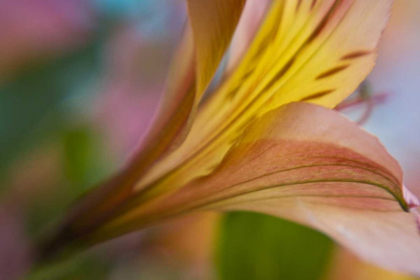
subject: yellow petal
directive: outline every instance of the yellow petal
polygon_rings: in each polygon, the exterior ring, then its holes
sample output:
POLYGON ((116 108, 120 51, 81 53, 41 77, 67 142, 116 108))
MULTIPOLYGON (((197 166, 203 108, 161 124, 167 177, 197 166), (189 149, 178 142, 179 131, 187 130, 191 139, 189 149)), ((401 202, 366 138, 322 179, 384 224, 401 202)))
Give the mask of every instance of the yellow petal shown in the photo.
MULTIPOLYGON (((238 126, 252 118, 287 103, 294 101, 311 101, 331 108, 335 106, 356 89, 361 82, 372 69, 376 55, 376 47, 389 15, 391 0, 375 0, 371 1, 355 0, 339 0, 333 1, 326 0, 322 1, 275 1, 266 21, 244 61, 233 75, 201 110, 194 126, 197 131, 191 135, 215 135, 227 127, 238 126), (300 8, 295 7, 300 3, 300 8)), ((196 136, 196 140, 190 144, 200 145, 202 138, 196 136)))

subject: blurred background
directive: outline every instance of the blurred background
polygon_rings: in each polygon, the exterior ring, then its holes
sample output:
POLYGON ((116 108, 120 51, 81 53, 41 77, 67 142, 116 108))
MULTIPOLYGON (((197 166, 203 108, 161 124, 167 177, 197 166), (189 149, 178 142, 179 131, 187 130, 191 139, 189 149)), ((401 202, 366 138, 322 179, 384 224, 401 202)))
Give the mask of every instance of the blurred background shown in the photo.
MULTIPOLYGON (((149 124, 161 94, 171 57, 184 25, 186 13, 183 0, 1 0, 0 6, 0 279, 263 279, 346 279, 415 279, 409 276, 385 270, 363 262, 321 234, 287 221, 252 213, 201 214, 145 231, 128 235, 102 245, 72 259, 36 269, 31 268, 31 251, 33 240, 81 194, 116 170, 130 154, 149 124)), ((395 0, 393 15, 381 41, 377 66, 367 80, 371 90, 354 93, 339 111, 362 123, 366 129, 377 135, 400 162, 405 172, 405 183, 415 194, 420 195, 420 66, 420 0, 395 0)), ((257 0, 248 0, 254 3, 254 13, 261 13, 257 0)))

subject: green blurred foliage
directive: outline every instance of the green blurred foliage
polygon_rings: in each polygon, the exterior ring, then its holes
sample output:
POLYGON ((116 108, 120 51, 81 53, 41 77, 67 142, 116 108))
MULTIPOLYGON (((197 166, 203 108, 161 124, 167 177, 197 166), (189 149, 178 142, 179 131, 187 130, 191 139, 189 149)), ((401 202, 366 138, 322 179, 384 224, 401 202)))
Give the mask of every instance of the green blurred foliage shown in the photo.
POLYGON ((326 236, 313 230, 291 222, 266 215, 244 212, 227 213, 222 221, 216 257, 219 278, 223 280, 239 279, 244 280, 270 280, 274 279, 297 280, 314 280, 323 278, 333 247, 333 242, 326 236))
POLYGON ((102 140, 99 135, 95 134, 92 128, 87 125, 80 125, 82 126, 70 127, 63 130, 61 136, 61 140, 63 143, 64 152, 65 156, 64 161, 65 174, 69 181, 79 189, 74 191, 80 193, 85 191, 95 184, 101 179, 107 175, 108 165, 111 161, 105 161, 103 149, 101 149, 102 140))
POLYGON ((26 278, 29 280, 80 280, 103 279, 108 275, 109 271, 109 266, 106 265, 106 263, 93 256, 89 255, 89 256, 84 255, 77 258, 73 258, 69 261, 57 263, 53 265, 49 265, 35 271, 26 278))
POLYGON ((0 153, 2 157, 0 163, 0 180, 3 179, 5 170, 17 155, 32 148, 38 139, 45 138, 47 134, 54 133, 61 125, 60 120, 55 119, 56 112, 62 112, 65 100, 76 95, 93 93, 84 89, 99 75, 101 61, 100 56, 103 41, 106 37, 107 30, 96 34, 89 43, 75 51, 59 57, 38 62, 28 66, 17 75, 7 81, 0 84, 0 153))
MULTIPOLYGON (((84 120, 84 113, 88 112, 95 94, 101 94, 97 87, 108 77, 103 74, 110 70, 105 67, 110 55, 109 50, 114 37, 127 22, 128 17, 122 13, 113 18, 97 10, 95 20, 95 26, 87 41, 73 49, 68 49, 66 53, 54 53, 28 61, 16 72, 11 73, 7 80, 0 78, 0 200, 12 194, 18 196, 27 196, 22 203, 22 214, 28 238, 35 238, 42 235, 72 203, 78 197, 110 174, 115 164, 103 145, 106 140, 97 133, 97 125, 84 120), (33 188, 32 182, 23 180, 18 190, 12 189, 14 178, 19 176, 20 164, 29 155, 48 145, 59 150, 59 158, 57 164, 57 177, 33 188)), ((95 252, 81 255, 63 262, 44 266, 31 273, 27 278, 36 280, 43 279, 105 279, 117 264, 109 257, 95 252)), ((169 10, 160 12, 161 4, 148 0, 134 10, 130 8, 125 13, 138 13, 142 8, 155 15, 150 20, 146 18, 137 24, 145 41, 149 39, 145 35, 156 37, 169 36, 172 31, 163 22, 171 21, 169 10), (162 32, 152 32, 155 27, 162 32)), ((151 45, 147 58, 152 61, 151 66, 160 65, 154 61, 161 58, 160 50, 151 45)), ((145 67, 139 75, 155 82, 152 78, 160 68, 145 67)), ((148 274, 156 276, 159 268, 148 266, 148 274)), ((173 268, 162 274, 175 276, 173 268)), ((22 165, 22 177, 27 172, 22 165)), ((113 7, 122 3, 115 1, 113 7)), ((37 154, 40 158, 45 154, 37 154)), ((165 44, 159 43, 161 48, 165 44)))
POLYGON ((76 125, 63 121, 61 121, 62 126, 53 137, 55 143, 60 145, 63 149, 64 180, 61 185, 56 187, 56 192, 52 193, 44 197, 40 197, 34 201, 30 211, 28 211, 29 232, 33 233, 37 229, 41 228, 56 216, 59 216, 73 201, 87 190, 105 178, 110 172, 111 160, 105 160, 104 146, 102 148, 102 140, 89 125, 85 124, 76 125))
MULTIPOLYGON (((107 175, 112 161, 104 159, 103 140, 90 125, 77 116, 78 106, 74 106, 74 100, 81 100, 86 105, 96 91, 92 89, 101 77, 104 41, 108 38, 109 27, 104 24, 85 45, 66 54, 34 62, 21 71, 0 84, 0 198, 7 195, 10 190, 8 174, 9 168, 19 159, 38 147, 52 144, 62 150, 62 162, 57 163, 64 167, 62 181, 52 188, 47 187, 42 194, 28 198, 25 207, 25 226, 28 236, 35 239, 53 224, 57 217, 81 194, 107 175)), ((104 279, 109 272, 111 266, 95 254, 84 254, 64 262, 41 267, 28 275, 26 279, 41 280, 104 279)))
MULTIPOLYGON (((49 228, 51 221, 55 221, 67 208, 74 200, 109 174, 111 161, 104 159, 105 155, 102 148, 103 140, 88 123, 76 123, 56 115, 56 121, 61 124, 60 128, 55 130, 54 134, 50 136, 63 150, 63 155, 64 175, 62 184, 58 186, 54 193, 50 193, 44 197, 37 197, 29 207, 32 208, 28 211, 27 224, 28 233, 33 236, 42 236, 44 230, 49 228)), ((94 279, 104 279, 109 273, 110 267, 109 260, 104 260, 97 253, 87 252, 80 255, 38 267, 28 277, 28 279, 34 280, 49 279, 47 280, 94 279)))

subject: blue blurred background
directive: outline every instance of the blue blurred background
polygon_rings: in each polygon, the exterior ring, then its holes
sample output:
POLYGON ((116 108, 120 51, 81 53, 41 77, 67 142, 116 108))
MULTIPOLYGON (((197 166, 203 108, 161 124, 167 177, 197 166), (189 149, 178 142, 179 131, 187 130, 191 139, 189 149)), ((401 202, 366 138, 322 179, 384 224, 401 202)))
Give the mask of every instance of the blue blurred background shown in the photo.
MULTIPOLYGON (((1 0, 0 6, 0 279, 264 279, 414 279, 408 276, 387 271, 365 263, 321 234, 286 221, 252 213, 235 213, 224 215, 209 213, 191 217, 146 231, 132 234, 107 243, 66 261, 35 269, 31 268, 32 241, 81 194, 116 170, 130 154, 149 124, 161 94, 171 57, 185 22, 186 10, 183 0, 1 0)), ((405 183, 415 194, 420 195, 420 78, 420 0, 395 0, 393 15, 380 45, 377 66, 368 79, 372 87, 372 95, 387 97, 375 104, 364 125, 366 129, 377 135, 402 165, 406 175, 405 183)), ((366 103, 346 108, 341 111, 357 121, 366 111, 366 103)))

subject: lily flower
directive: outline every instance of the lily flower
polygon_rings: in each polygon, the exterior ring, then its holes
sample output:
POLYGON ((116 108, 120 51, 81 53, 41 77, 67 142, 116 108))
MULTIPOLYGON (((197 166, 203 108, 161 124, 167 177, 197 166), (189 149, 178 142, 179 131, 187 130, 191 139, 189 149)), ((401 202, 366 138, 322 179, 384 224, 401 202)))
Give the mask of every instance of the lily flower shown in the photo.
POLYGON ((398 163, 375 137, 332 109, 354 91, 373 68, 379 39, 389 16, 393 0, 273 0, 261 25, 247 51, 231 72, 224 74, 214 87, 215 75, 225 57, 245 4, 245 0, 187 0, 189 23, 174 59, 168 80, 166 92, 152 126, 129 163, 116 175, 80 199, 69 212, 58 229, 43 245, 41 253, 49 256, 61 250, 89 246, 178 217, 201 211, 230 211, 235 210, 256 211, 295 221, 323 232, 367 261, 390 268, 420 275, 420 238, 413 209, 419 205, 418 199, 404 187, 402 171, 398 163))

